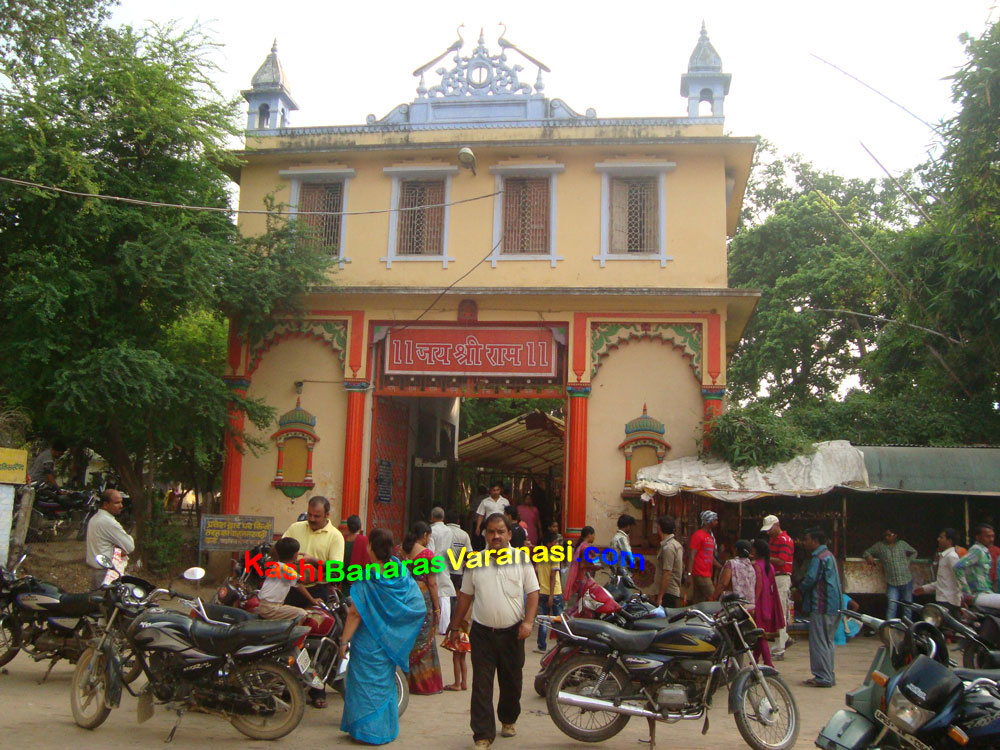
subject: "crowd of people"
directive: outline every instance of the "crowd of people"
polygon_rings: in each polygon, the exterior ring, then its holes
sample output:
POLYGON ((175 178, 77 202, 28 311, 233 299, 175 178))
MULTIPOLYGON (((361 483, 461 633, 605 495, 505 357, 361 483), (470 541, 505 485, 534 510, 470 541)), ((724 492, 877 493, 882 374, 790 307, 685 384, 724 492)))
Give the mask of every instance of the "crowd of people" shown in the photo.
MULTIPOLYGON (((406 671, 413 696, 470 690, 471 725, 476 746, 484 750, 500 735, 516 736, 526 641, 532 634, 536 613, 558 615, 580 590, 580 584, 605 564, 585 551, 596 544, 594 528, 584 527, 566 564, 521 562, 462 570, 458 561, 475 550, 564 545, 558 521, 545 523, 530 494, 514 506, 496 483, 473 506, 464 526, 461 512, 434 507, 427 521, 417 520, 401 541, 382 528, 364 534, 359 516, 347 518, 345 535, 329 520, 330 502, 319 495, 308 500, 306 518, 291 525, 272 548, 272 558, 285 566, 286 576, 267 579, 259 593, 258 615, 265 618, 303 618, 307 608, 330 595, 329 582, 305 586, 296 581, 294 564, 324 565, 328 560, 363 566, 443 557, 444 569, 403 576, 370 577, 341 583, 342 595, 351 595, 342 648, 352 644, 357 657, 350 661, 341 729, 362 742, 384 745, 399 734, 395 681, 396 668, 406 671), (445 685, 439 648, 452 652, 453 681, 445 685), (499 684, 499 699, 494 710, 494 679, 499 684)), ((794 642, 789 635, 792 601, 809 622, 810 687, 832 687, 835 683, 834 648, 851 635, 838 610, 858 606, 843 593, 836 559, 821 528, 808 529, 797 542, 807 559, 793 583, 795 543, 774 514, 764 517, 757 539, 738 539, 727 554, 720 554, 717 512, 704 510, 685 547, 677 536, 678 520, 664 514, 655 521, 659 538, 651 600, 665 608, 717 599, 729 591, 738 594, 768 637, 759 641, 753 653, 760 663, 772 666, 794 642)), ((957 531, 945 527, 937 537, 938 554, 935 580, 914 588, 910 565, 917 552, 891 528, 863 554, 869 563, 885 569, 888 620, 917 595, 930 594, 949 606, 959 606, 963 596, 997 591, 999 549, 994 543, 993 526, 984 523, 975 527, 975 543, 967 550, 959 546, 957 531)), ((135 543, 114 520, 122 505, 117 490, 107 490, 87 532, 87 559, 97 586, 108 571, 95 567, 95 556, 131 552, 135 543)), ((620 559, 629 559, 636 518, 622 513, 606 546, 620 559)), ((318 709, 327 706, 324 690, 312 689, 309 698, 318 709)), ((539 626, 535 651, 544 654, 549 634, 539 626)))

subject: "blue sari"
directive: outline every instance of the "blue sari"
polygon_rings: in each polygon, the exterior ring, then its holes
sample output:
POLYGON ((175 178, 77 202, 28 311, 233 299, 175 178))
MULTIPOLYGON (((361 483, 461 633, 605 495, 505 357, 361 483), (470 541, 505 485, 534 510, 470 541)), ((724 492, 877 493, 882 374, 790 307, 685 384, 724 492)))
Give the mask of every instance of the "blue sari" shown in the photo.
POLYGON ((423 624, 426 613, 424 598, 412 576, 405 573, 399 577, 390 578, 380 577, 354 582, 351 588, 351 597, 361 617, 361 622, 351 640, 351 653, 346 680, 344 707, 340 728, 359 741, 377 745, 393 742, 399 734, 399 723, 395 671, 398 666, 408 672, 410 653, 423 624))

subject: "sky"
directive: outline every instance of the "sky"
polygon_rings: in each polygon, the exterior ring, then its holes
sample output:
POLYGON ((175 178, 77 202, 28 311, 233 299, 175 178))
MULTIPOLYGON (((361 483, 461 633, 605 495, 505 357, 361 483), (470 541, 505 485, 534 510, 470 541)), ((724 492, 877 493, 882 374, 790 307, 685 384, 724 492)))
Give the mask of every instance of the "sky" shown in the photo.
MULTIPOLYGON (((948 77, 966 61, 960 33, 981 34, 988 21, 998 19, 995 0, 842 0, 837 3, 721 0, 596 3, 586 0, 573 3, 511 0, 505 3, 435 2, 300 2, 289 4, 251 0, 174 1, 122 0, 112 21, 140 26, 150 22, 199 23, 219 43, 217 84, 224 95, 237 97, 268 54, 274 37, 292 94, 301 109, 292 115, 292 126, 360 124, 370 112, 380 118, 397 105, 414 99, 417 82, 410 72, 450 47, 461 23, 468 55, 482 30, 493 51, 503 22, 507 38, 552 69, 545 77, 545 93, 582 113, 592 106, 600 117, 685 116, 686 100, 680 96, 680 77, 697 42, 702 20, 733 81, 725 105, 727 134, 764 137, 784 152, 799 152, 820 168, 855 177, 882 176, 880 168, 859 146, 863 141, 890 171, 898 172, 923 162, 936 137, 929 126, 813 56, 817 55, 860 78, 932 125, 954 113, 948 77)), ((524 60, 523 82, 534 82, 535 68, 524 60)))

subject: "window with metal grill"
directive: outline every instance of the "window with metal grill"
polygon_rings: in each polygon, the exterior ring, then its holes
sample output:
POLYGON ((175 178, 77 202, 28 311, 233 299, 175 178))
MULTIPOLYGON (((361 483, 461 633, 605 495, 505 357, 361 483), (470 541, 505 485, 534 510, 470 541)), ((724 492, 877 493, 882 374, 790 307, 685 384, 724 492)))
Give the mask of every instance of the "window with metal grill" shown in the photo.
POLYGON ((653 177, 639 178, 611 178, 610 213, 610 252, 617 253, 657 254, 659 250, 658 225, 658 192, 657 179, 653 177))
POLYGON ((541 178, 505 178, 503 182, 503 232, 502 253, 507 254, 546 254, 550 253, 549 224, 550 209, 549 200, 550 180, 548 176, 541 178))
POLYGON ((396 254, 401 256, 424 255, 443 256, 444 210, 445 180, 405 180, 400 182, 397 246, 396 254))
POLYGON ((311 228, 313 241, 320 247, 330 251, 332 255, 340 255, 341 238, 343 191, 343 183, 304 183, 299 188, 298 219, 311 228), (330 212, 336 215, 324 215, 312 212, 330 212))

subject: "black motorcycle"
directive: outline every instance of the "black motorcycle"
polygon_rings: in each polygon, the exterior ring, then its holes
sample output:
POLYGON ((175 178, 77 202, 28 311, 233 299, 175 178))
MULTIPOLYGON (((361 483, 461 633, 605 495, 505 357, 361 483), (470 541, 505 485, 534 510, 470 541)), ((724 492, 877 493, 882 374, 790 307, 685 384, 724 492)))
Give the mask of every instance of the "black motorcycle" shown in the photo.
MULTIPOLYGON (((99 495, 95 491, 67 490, 59 488, 41 481, 37 481, 25 486, 34 489, 34 496, 28 532, 26 539, 30 542, 45 541, 65 536, 75 531, 78 539, 84 539, 86 520, 96 511, 99 495)), ((15 518, 20 509, 20 505, 24 492, 18 492, 14 507, 15 518)))
POLYGON ((790 688, 773 668, 758 665, 748 654, 764 634, 734 594, 723 595, 719 612, 714 618, 697 610, 686 610, 669 618, 667 628, 634 632, 600 620, 546 620, 560 633, 578 642, 582 653, 567 660, 551 678, 546 696, 549 713, 558 728, 570 737, 587 742, 602 742, 618 734, 633 715, 648 719, 651 750, 655 744, 655 723, 705 719, 719 687, 729 682, 729 709, 744 740, 755 750, 786 750, 794 745, 799 731, 798 710, 790 688), (737 657, 745 658, 749 665, 732 676, 729 667, 737 657))
MULTIPOLYGON (((140 601, 132 601, 125 585, 115 582, 108 587, 113 593, 107 595, 113 606, 134 616, 124 635, 149 682, 137 693, 124 687, 139 698, 138 717, 140 724, 152 716, 155 703, 177 712, 177 721, 167 740, 171 740, 185 711, 199 710, 225 717, 238 731, 254 739, 277 739, 293 731, 302 719, 306 699, 300 681, 300 669, 308 669, 308 655, 301 647, 309 628, 295 626, 294 621, 252 620, 234 625, 216 624, 154 606, 156 600, 165 596, 176 598, 189 609, 202 609, 200 600, 185 600, 174 592, 157 588, 140 601)), ((87 729, 99 727, 119 704, 123 686, 120 656, 109 631, 96 640, 81 657, 71 682, 71 708, 76 724, 87 729)), ((194 567, 184 574, 190 580, 199 580, 205 571, 194 567)))
POLYGON ((17 570, 29 554, 25 551, 15 566, 9 572, 0 567, 0 666, 7 664, 22 650, 36 661, 52 660, 43 681, 57 662, 63 659, 75 664, 87 647, 87 643, 96 633, 97 619, 101 613, 101 595, 94 592, 73 594, 65 592, 56 585, 40 581, 29 575, 19 576, 17 570))

